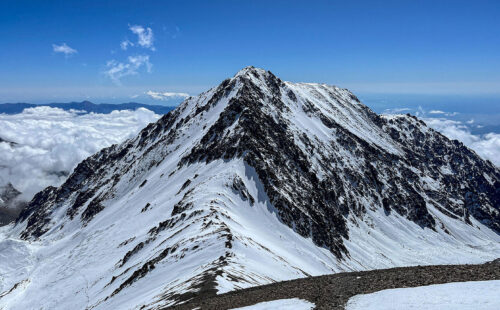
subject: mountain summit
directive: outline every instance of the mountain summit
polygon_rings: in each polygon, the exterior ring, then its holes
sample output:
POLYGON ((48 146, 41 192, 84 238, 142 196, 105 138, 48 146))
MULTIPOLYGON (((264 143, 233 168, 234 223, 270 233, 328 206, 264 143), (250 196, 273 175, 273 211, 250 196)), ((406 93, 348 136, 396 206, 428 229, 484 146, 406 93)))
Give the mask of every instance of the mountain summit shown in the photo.
POLYGON ((411 115, 384 116, 375 114, 346 89, 323 84, 284 82, 266 70, 246 67, 216 87, 186 101, 155 123, 149 125, 135 138, 103 150, 81 162, 60 188, 49 187, 36 195, 14 225, 2 228, 0 246, 5 256, 0 265, 4 279, 0 284, 0 306, 10 309, 49 308, 65 309, 70 307, 103 309, 136 308, 154 309, 213 294, 287 279, 345 271, 408 265, 484 262, 500 256, 500 171, 459 142, 450 140, 411 115))

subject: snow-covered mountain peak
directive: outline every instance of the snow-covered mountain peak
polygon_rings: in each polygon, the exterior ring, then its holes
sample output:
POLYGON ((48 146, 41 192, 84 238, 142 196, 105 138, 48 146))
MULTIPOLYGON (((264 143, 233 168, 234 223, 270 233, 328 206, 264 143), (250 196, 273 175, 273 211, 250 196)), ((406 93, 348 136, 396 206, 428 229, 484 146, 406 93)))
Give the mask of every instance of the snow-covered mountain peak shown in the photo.
POLYGON ((47 301, 46 308, 145 308, 150 309, 233 289, 304 276, 380 267, 450 262, 450 256, 464 263, 495 259, 500 254, 500 171, 461 144, 449 140, 413 117, 382 117, 374 113, 347 90, 322 84, 284 82, 268 71, 247 67, 214 88, 186 100, 177 108, 143 129, 137 137, 103 150, 81 162, 60 188, 49 187, 35 196, 14 226, 7 226, 0 233, 5 237, 0 246, 14 253, 7 261, 23 261, 22 265, 0 263, 1 270, 8 274, 0 285, 0 292, 9 291, 0 301, 0 306, 15 309, 37 308, 41 299, 47 301))
POLYGON ((246 66, 240 70, 235 74, 235 78, 237 76, 260 75, 264 75, 268 73, 268 71, 264 69, 260 68, 257 68, 253 66, 246 66))

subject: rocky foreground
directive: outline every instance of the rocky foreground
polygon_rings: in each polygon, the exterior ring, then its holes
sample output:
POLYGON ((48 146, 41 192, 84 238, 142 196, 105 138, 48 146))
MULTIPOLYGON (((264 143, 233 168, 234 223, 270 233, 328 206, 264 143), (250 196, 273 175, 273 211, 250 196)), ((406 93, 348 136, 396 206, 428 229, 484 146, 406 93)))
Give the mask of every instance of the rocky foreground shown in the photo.
POLYGON ((317 309, 343 310, 348 300, 354 295, 371 293, 385 289, 420 286, 453 282, 500 280, 500 258, 492 262, 478 265, 447 265, 407 267, 375 270, 360 272, 351 272, 292 280, 236 291, 220 295, 214 295, 202 290, 191 302, 164 309, 215 309, 219 310, 252 305, 257 303, 281 299, 298 298, 310 301, 315 304, 317 309))

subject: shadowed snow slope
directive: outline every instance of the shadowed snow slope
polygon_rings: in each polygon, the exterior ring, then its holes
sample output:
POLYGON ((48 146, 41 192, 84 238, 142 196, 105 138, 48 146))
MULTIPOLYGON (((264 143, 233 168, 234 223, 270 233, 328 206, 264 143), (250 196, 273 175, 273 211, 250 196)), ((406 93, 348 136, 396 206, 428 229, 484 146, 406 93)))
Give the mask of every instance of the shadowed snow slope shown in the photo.
POLYGON ((187 99, 176 109, 142 130, 137 137, 105 149, 81 162, 60 188, 49 187, 35 196, 14 224, 1 229, 0 246, 1 250, 0 307, 11 309, 48 308, 52 309, 83 308, 107 309, 156 308, 235 289, 311 275, 394 266, 486 261, 500 256, 499 170, 458 142, 449 140, 414 117, 406 116, 379 117, 347 90, 321 84, 295 84, 282 81, 268 71, 247 67, 209 91, 187 99))

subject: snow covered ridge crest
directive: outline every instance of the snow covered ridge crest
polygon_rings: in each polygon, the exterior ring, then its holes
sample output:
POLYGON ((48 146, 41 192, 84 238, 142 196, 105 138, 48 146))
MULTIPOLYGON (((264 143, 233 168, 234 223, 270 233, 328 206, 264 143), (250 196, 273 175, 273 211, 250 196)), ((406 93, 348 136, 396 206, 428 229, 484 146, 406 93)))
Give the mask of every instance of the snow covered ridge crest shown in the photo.
POLYGON ((378 116, 347 90, 328 85, 284 82, 268 71, 247 67, 207 92, 187 99, 177 108, 142 130, 137 137, 105 149, 83 161, 62 186, 47 188, 35 196, 14 225, 1 230, 0 246, 25 255, 25 266, 0 265, 7 276, 0 284, 1 306, 16 309, 39 307, 40 300, 50 300, 57 309, 77 305, 100 309, 141 307, 154 308, 229 290, 294 278, 335 272, 416 264, 455 263, 450 257, 467 262, 481 262, 500 256, 500 171, 457 141, 451 141, 412 116, 378 116))

